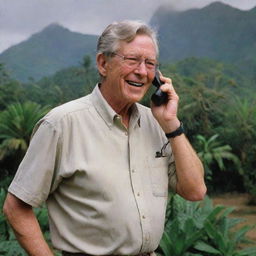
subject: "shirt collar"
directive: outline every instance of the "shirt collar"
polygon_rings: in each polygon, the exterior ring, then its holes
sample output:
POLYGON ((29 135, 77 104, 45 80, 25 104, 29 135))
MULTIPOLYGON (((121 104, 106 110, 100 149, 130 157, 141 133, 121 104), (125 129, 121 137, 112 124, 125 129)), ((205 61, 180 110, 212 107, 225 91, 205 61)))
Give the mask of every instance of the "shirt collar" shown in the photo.
MULTIPOLYGON (((116 117, 119 116, 112 108, 105 99, 102 95, 99 88, 99 84, 97 84, 92 92, 91 96, 92 102, 95 108, 98 113, 109 127, 113 126, 115 121, 116 117)), ((137 123, 140 127, 140 115, 137 103, 135 103, 132 107, 132 109, 130 121, 130 125, 135 126, 137 123)))

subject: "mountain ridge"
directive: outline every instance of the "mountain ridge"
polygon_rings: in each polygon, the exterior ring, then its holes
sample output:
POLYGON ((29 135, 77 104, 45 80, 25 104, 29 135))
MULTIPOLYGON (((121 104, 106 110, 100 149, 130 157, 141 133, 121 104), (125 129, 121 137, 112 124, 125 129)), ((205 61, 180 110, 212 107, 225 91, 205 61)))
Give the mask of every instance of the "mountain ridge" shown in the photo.
MULTIPOLYGON (((238 51, 241 46, 244 50, 248 44, 252 43, 256 38, 250 36, 255 34, 254 21, 256 18, 256 13, 249 11, 243 11, 222 3, 217 2, 209 5, 201 9, 193 9, 182 12, 175 13, 171 12, 158 10, 152 18, 151 23, 157 27, 160 38, 160 49, 164 49, 164 54, 160 55, 161 59, 168 61, 175 61, 180 60, 186 57, 194 56, 201 57, 208 57, 223 61, 233 61, 242 57, 238 51)), ((243 54, 249 55, 249 53, 243 51, 243 54)), ((255 52, 256 48, 253 48, 253 52, 255 52)))
MULTIPOLYGON (((164 6, 159 8, 151 18, 150 24, 158 30, 160 51, 160 62, 175 62, 189 57, 210 58, 219 61, 234 63, 242 68, 244 72, 248 72, 252 73, 256 66, 256 28, 254 24, 256 17, 256 7, 247 11, 241 10, 219 2, 215 2, 200 9, 196 8, 185 11, 175 11, 164 6)), ((96 52, 96 43, 98 36, 94 35, 87 35, 80 33, 71 31, 57 23, 53 23, 37 33, 33 34, 30 38, 20 43, 5 50, 0 56, 0 63, 5 63, 7 69, 11 71, 11 75, 15 78, 22 81, 28 81, 29 77, 37 79, 54 74, 58 70, 68 67, 81 64, 82 60, 85 55, 89 55, 94 61, 96 52)))
POLYGON ((5 63, 7 69, 11 71, 11 75, 18 80, 26 81, 31 77, 36 79, 53 74, 60 69, 75 65, 79 65, 82 61, 84 55, 94 56, 96 51, 96 44, 97 36, 93 35, 86 35, 77 32, 73 32, 66 28, 56 23, 54 23, 49 25, 42 30, 32 35, 26 40, 5 50, 0 56, 0 62, 5 63))

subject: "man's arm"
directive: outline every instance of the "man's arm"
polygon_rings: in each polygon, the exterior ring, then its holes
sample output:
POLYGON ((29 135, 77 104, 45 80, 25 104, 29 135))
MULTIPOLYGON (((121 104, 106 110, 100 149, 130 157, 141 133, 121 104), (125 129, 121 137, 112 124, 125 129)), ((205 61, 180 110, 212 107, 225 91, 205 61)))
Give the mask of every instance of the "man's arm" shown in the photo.
MULTIPOLYGON (((206 186, 204 180, 204 172, 202 163, 184 134, 169 139, 170 141, 175 160, 177 179, 177 183, 176 192, 183 197, 188 200, 194 201, 201 200, 204 198, 206 191, 206 186)), ((166 83, 161 86, 161 90, 168 94, 168 100, 167 104, 159 106, 152 105, 152 112, 155 117, 165 133, 170 133, 176 130, 180 126, 180 122, 177 117, 178 105, 179 98, 174 89, 172 85, 171 79, 160 76, 161 80, 166 83)))
POLYGON ((176 192, 184 198, 188 200, 195 201, 201 200, 204 198, 206 191, 206 187, 204 181, 204 172, 202 164, 200 160, 189 142, 184 134, 170 139, 170 141, 175 160, 177 179, 177 183, 176 192))
POLYGON ((25 203, 10 193, 8 193, 4 204, 3 211, 14 231, 17 239, 21 245, 30 256, 53 256, 53 253, 51 251, 44 238, 38 222, 34 214, 33 210, 31 206, 25 203))

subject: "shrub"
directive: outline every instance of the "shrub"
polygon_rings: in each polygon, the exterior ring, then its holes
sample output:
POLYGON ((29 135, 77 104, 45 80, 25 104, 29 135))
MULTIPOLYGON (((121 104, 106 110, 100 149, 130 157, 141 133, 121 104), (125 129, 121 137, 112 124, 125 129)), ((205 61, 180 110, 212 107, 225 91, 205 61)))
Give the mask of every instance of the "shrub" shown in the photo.
POLYGON ((213 206, 212 202, 207 196, 203 202, 190 202, 185 200, 177 195, 171 197, 167 210, 166 223, 166 227, 159 247, 157 251, 159 255, 170 256, 209 256, 213 255, 232 256, 245 256, 256 255, 256 247, 253 247, 245 249, 238 249, 242 242, 247 244, 254 243, 246 238, 246 233, 254 227, 252 226, 243 226, 237 229, 236 225, 240 223, 244 220, 237 218, 230 218, 229 215, 234 209, 230 207, 220 206, 213 206))

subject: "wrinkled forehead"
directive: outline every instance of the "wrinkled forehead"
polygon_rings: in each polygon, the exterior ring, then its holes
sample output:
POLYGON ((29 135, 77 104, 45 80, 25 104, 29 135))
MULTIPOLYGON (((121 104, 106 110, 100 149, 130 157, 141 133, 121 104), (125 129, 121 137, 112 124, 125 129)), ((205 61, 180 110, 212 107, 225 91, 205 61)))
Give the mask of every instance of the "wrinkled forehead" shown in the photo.
POLYGON ((129 42, 123 41, 119 41, 118 47, 118 51, 122 53, 123 54, 129 54, 133 55, 144 56, 148 58, 152 58, 156 59, 157 57, 157 50, 155 45, 151 37, 147 35, 137 35, 133 40, 129 42))

